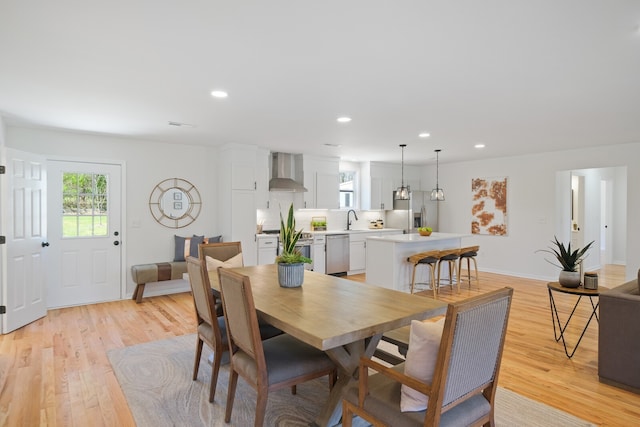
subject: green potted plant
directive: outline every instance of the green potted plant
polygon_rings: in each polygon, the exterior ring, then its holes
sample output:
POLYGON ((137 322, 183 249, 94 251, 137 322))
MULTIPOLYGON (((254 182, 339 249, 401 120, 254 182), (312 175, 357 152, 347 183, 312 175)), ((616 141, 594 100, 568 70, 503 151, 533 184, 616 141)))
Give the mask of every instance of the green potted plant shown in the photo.
POLYGON ((585 257, 587 252, 595 241, 592 241, 582 248, 572 250, 570 242, 565 248, 564 243, 558 241, 556 235, 552 243, 556 246, 547 248, 536 252, 545 252, 553 255, 558 263, 547 260, 547 262, 560 268, 559 282, 562 286, 575 288, 579 286, 581 282, 580 272, 578 271, 578 267, 585 257))
POLYGON ((278 265, 278 277, 280 286, 287 287, 297 287, 302 285, 304 277, 304 263, 312 263, 312 260, 302 255, 300 251, 296 249, 296 245, 302 233, 302 230, 296 230, 295 226, 294 209, 293 202, 290 206, 286 224, 280 211, 281 228, 280 226, 280 242, 282 246, 282 253, 275 258, 278 265))

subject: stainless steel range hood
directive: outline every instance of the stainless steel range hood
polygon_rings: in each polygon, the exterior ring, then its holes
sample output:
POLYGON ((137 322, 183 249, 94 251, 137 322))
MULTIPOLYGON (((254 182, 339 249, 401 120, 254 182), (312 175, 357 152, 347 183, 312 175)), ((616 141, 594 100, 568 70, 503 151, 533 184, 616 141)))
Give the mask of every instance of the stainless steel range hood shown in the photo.
POLYGON ((296 162, 296 158, 293 154, 287 153, 281 153, 277 152, 272 154, 272 177, 269 183, 269 191, 298 192, 306 192, 308 191, 300 182, 296 181, 296 172, 298 172, 298 176, 302 176, 302 168, 300 162, 296 162))

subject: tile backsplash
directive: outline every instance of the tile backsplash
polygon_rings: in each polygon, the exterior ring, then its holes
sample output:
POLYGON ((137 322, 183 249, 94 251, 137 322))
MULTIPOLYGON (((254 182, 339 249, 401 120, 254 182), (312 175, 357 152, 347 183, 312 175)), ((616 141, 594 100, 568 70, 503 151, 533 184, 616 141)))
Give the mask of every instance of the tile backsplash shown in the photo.
MULTIPOLYGON (((285 217, 292 202, 296 205, 302 205, 302 202, 293 198, 302 196, 294 193, 271 193, 270 198, 269 209, 257 209, 257 224, 262 223, 264 230, 275 230, 280 228, 280 211, 285 217)), ((296 209, 294 214, 297 228, 306 231, 310 231, 312 217, 324 216, 327 220, 327 230, 332 231, 346 229, 348 210, 336 209, 296 209)), ((352 229, 368 229, 370 221, 374 221, 379 219, 386 220, 386 211, 375 210, 371 211, 355 209, 359 220, 355 220, 353 214, 350 215, 352 229)))

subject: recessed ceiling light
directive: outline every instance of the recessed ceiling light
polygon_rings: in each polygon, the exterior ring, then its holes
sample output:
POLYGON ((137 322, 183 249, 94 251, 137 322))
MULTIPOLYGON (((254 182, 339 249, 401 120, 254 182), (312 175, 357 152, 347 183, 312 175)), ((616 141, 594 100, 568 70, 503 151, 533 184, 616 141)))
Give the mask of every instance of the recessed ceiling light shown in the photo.
POLYGON ((349 117, 343 116, 345 117, 339 117, 337 120, 338 122, 343 123, 347 123, 351 121, 352 119, 349 117))
POLYGON ((426 132, 424 132, 417 135, 421 138, 426 138, 430 137, 430 133, 426 132))
POLYGON ((211 95, 216 98, 226 98, 228 97, 228 93, 224 91, 220 90, 215 90, 211 92, 211 95))
POLYGON ((485 148, 485 144, 479 143, 477 144, 475 144, 474 147, 478 149, 483 148, 485 148))

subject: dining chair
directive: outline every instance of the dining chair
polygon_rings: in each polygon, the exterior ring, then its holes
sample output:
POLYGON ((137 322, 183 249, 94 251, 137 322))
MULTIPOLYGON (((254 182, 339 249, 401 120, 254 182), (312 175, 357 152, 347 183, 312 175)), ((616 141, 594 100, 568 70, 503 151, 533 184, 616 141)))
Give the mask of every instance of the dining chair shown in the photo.
MULTIPOLYGON (((431 426, 494 425, 494 410, 496 390, 513 291, 511 288, 503 288, 461 301, 449 304, 441 332, 431 332, 431 346, 419 345, 417 350, 411 349, 420 342, 412 329, 422 329, 421 322, 413 323, 406 363, 389 367, 368 358, 361 358, 359 365, 359 382, 344 393, 342 426, 351 427, 354 413, 375 426, 431 426), (421 400, 417 403, 408 398, 415 397, 416 390, 421 400), (416 378, 416 371, 422 371, 423 378, 416 378), (377 372, 369 377, 369 369, 377 372), (418 408, 407 407, 418 404, 418 408), (411 360, 413 366, 407 366, 411 360)), ((434 322, 429 322, 431 331, 435 331, 434 322)))
POLYGON ((288 334, 284 334, 262 341, 260 339, 257 316, 249 277, 228 269, 220 268, 218 272, 224 310, 231 351, 231 367, 225 416, 225 422, 230 422, 238 378, 240 376, 257 391, 255 426, 262 426, 264 422, 268 392, 285 387, 293 387, 297 384, 324 376, 329 376, 329 386, 333 387, 336 380, 336 366, 324 352, 298 340, 288 334))
POLYGON ((193 380, 197 379, 203 344, 204 342, 213 350, 213 358, 209 398, 209 402, 213 402, 215 394, 218 374, 224 352, 228 351, 227 334, 224 317, 216 315, 216 297, 212 292, 204 261, 189 255, 186 259, 187 265, 187 270, 195 307, 197 323, 197 341, 193 375, 193 380))
MULTIPOLYGON (((207 256, 214 261, 216 266, 224 265, 233 259, 232 264, 233 267, 240 267, 244 265, 242 255, 242 246, 240 241, 234 241, 232 242, 220 242, 201 244, 198 245, 198 255, 201 261, 207 262, 207 256)), ((223 313, 219 291, 212 289, 212 291, 216 297, 217 301, 216 311, 218 316, 223 316, 223 313)), ((217 275, 213 275, 213 280, 217 280, 217 275)), ((209 269, 215 269, 214 265, 209 267, 209 269)), ((212 261, 210 259, 209 264, 211 265, 212 261)))

